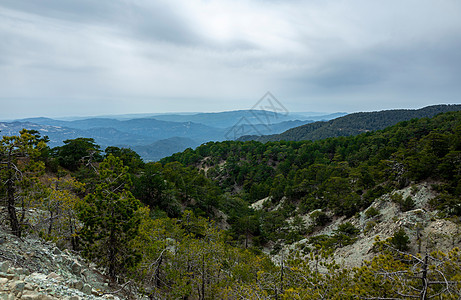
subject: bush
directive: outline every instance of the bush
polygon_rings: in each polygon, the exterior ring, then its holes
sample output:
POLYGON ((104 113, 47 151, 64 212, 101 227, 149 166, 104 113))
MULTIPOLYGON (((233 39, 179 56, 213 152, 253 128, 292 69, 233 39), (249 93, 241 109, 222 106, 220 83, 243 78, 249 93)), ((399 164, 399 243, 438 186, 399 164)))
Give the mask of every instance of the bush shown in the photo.
POLYGON ((406 251, 409 249, 409 245, 410 243, 409 238, 402 227, 396 232, 394 233, 393 237, 390 238, 390 241, 393 246, 397 249, 401 251, 406 251))
POLYGON ((414 209, 415 205, 416 205, 414 201, 411 196, 407 196, 404 200, 402 195, 398 193, 394 193, 391 197, 391 199, 394 203, 398 204, 401 211, 404 212, 414 209))
POLYGON ((365 226, 364 232, 366 233, 370 231, 375 227, 377 223, 374 221, 368 221, 365 226))
POLYGON ((378 211, 375 207, 371 207, 365 211, 365 216, 368 218, 373 218, 380 215, 379 209, 378 211))
POLYGON ((340 225, 339 225, 337 229, 334 231, 336 236, 336 234, 344 234, 348 236, 353 237, 357 235, 360 231, 359 229, 355 227, 352 223, 348 222, 345 223, 340 225))
POLYGON ((338 226, 338 227, 334 232, 334 234, 332 238, 335 240, 338 247, 341 247, 352 244, 356 241, 356 236, 361 231, 352 224, 353 223, 348 222, 338 226))
POLYGON ((327 216, 325 212, 318 210, 311 213, 310 216, 312 219, 315 226, 324 226, 330 222, 331 220, 331 218, 327 216))
POLYGON ((411 196, 409 196, 404 199, 402 204, 401 206, 401 210, 404 212, 414 209, 416 204, 415 203, 411 196))

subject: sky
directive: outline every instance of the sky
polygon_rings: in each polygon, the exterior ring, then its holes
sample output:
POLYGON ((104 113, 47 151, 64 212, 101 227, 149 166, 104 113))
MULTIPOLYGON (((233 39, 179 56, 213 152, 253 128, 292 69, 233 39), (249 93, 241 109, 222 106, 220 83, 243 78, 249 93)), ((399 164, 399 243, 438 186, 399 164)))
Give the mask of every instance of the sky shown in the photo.
POLYGON ((0 0, 0 118, 82 116, 132 113, 205 112, 250 109, 268 90, 290 111, 354 112, 398 108, 420 108, 428 105, 446 103, 461 103, 461 0, 393 0, 381 1, 359 0, 221 0, 0 0))

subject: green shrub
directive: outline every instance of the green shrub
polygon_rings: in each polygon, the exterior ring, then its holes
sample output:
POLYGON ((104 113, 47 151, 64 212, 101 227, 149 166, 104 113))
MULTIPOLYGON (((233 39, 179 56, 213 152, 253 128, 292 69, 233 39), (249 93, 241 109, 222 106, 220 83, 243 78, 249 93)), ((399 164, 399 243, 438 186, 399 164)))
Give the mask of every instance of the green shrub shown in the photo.
POLYGON ((393 237, 390 238, 390 241, 393 246, 397 249, 401 251, 406 251, 409 249, 409 245, 410 243, 409 238, 402 227, 396 232, 394 233, 393 237))
POLYGON ((330 222, 331 220, 331 218, 327 216, 328 215, 324 212, 319 210, 311 213, 310 216, 312 219, 315 226, 324 226, 330 222))
POLYGON ((402 195, 399 193, 395 193, 391 196, 391 200, 395 203, 398 204, 401 211, 404 212, 414 209, 415 205, 416 205, 414 201, 411 196, 409 196, 404 199, 402 195))
POLYGON ((373 218, 380 215, 380 214, 379 210, 374 207, 371 207, 365 211, 365 216, 368 218, 373 218))
POLYGON ((374 221, 368 221, 365 226, 364 232, 367 233, 373 229, 376 225, 377 223, 374 221))

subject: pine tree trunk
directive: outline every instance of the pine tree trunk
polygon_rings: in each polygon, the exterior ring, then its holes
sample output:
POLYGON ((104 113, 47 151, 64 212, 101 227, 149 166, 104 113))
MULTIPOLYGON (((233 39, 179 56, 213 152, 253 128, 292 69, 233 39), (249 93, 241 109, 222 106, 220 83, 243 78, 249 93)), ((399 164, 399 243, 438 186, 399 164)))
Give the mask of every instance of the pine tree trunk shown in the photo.
POLYGON ((428 283, 427 276, 428 260, 428 256, 427 252, 426 252, 424 260, 424 263, 422 267, 423 271, 421 279, 422 281, 422 289, 421 298, 422 300, 426 300, 427 298, 427 293, 428 283))
POLYGON ((116 258, 115 256, 116 252, 115 248, 116 242, 113 230, 111 230, 109 238, 108 261, 109 260, 108 265, 109 263, 109 276, 115 279, 116 275, 116 258))
POLYGON ((19 237, 21 237, 21 231, 19 225, 19 223, 17 217, 15 203, 15 191, 13 183, 13 173, 12 168, 13 168, 11 160, 11 156, 10 156, 8 161, 7 168, 8 172, 7 187, 7 203, 11 229, 13 234, 19 237))

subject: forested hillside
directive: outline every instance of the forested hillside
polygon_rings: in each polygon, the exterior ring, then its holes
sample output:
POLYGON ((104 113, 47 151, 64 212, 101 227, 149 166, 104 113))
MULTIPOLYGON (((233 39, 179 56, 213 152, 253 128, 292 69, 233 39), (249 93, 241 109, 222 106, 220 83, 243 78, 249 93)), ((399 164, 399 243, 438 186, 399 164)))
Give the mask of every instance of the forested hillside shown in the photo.
POLYGON ((423 206, 412 196, 403 196, 395 190, 408 189, 416 196, 419 182, 427 184, 436 194, 427 205, 408 216, 426 215, 436 223, 460 228, 456 222, 447 219, 461 217, 461 112, 449 112, 430 118, 412 119, 378 131, 316 141, 246 142, 237 141, 211 142, 164 159, 157 163, 144 163, 136 152, 126 148, 108 147, 103 151, 91 138, 67 139, 61 147, 49 148, 38 131, 22 130, 19 135, 3 138, 0 145, 2 217, 1 228, 17 236, 35 236, 79 252, 100 267, 105 274, 122 285, 133 296, 145 295, 155 299, 358 299, 395 299, 428 298, 457 299, 461 296, 461 260, 458 240, 450 239, 453 250, 416 254, 418 248, 409 246, 408 227, 396 224, 400 229, 376 241, 370 252, 375 258, 350 268, 335 263, 337 250, 358 243, 359 235, 381 222, 377 202, 395 206, 400 214, 423 206), (361 229, 348 220, 359 217, 368 218, 367 229, 361 229), (321 231, 332 223, 338 224, 330 233, 321 231), (307 225, 303 216, 313 221, 307 225))
MULTIPOLYGON (((252 234, 259 236, 263 241, 287 237, 286 232, 280 232, 280 228, 287 228, 285 221, 290 216, 319 209, 328 209, 334 211, 335 215, 351 216, 370 205, 374 199, 395 189, 426 179, 441 180, 445 183, 439 186, 443 194, 435 205, 448 215, 459 214, 458 205, 461 192, 458 161, 461 157, 461 112, 452 112, 439 115, 431 119, 425 118, 417 120, 405 121, 383 130, 349 137, 341 137, 315 141, 288 142, 288 141, 262 143, 253 141, 247 142, 234 142, 208 143, 199 147, 195 150, 187 150, 162 160, 162 164, 177 161, 187 165, 194 166, 206 172, 207 177, 218 181, 221 188, 225 191, 238 196, 249 204, 266 197, 271 197, 268 206, 277 206, 283 197, 283 209, 270 212, 257 226, 253 226, 252 234)), ((243 230, 243 226, 237 226, 238 230, 243 230)))
POLYGON ((333 137, 356 135, 365 132, 383 129, 402 121, 410 120, 414 118, 423 118, 432 117, 437 114, 452 111, 457 111, 461 110, 461 105, 436 105, 414 110, 391 110, 372 112, 364 112, 354 113, 325 122, 316 122, 290 129, 280 134, 257 136, 243 136, 238 140, 245 141, 253 140, 262 142, 273 141, 283 141, 318 140, 333 137))

